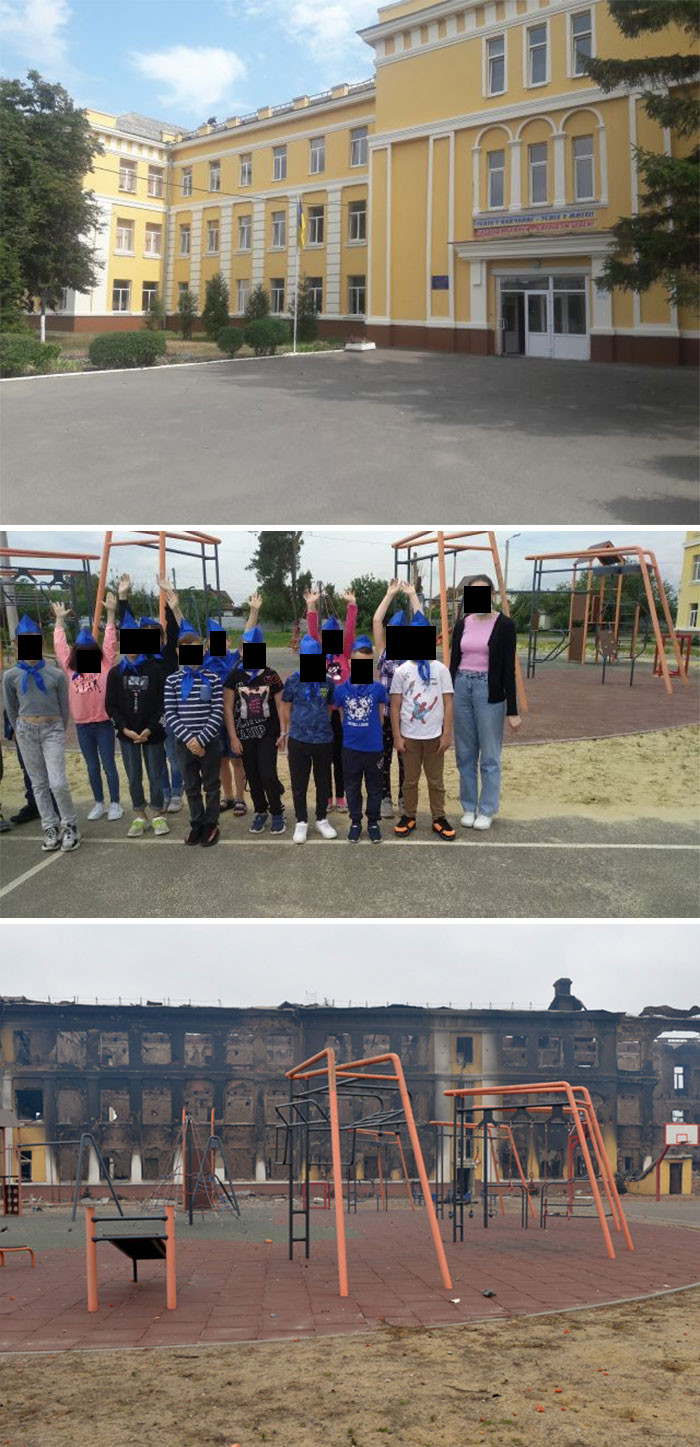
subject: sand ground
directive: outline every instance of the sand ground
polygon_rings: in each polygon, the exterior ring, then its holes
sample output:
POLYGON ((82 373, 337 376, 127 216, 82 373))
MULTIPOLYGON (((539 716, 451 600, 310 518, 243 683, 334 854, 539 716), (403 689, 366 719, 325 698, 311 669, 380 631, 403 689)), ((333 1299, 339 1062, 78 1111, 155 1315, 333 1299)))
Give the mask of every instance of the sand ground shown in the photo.
POLYGON ((695 1289, 627 1306, 430 1330, 391 1327, 370 1336, 202 1348, 50 1355, 5 1356, 0 1362, 0 1441, 10 1447, 81 1447, 84 1442, 105 1441, 116 1447, 255 1447, 264 1443, 287 1447, 374 1447, 392 1441, 404 1447, 459 1447, 486 1442, 503 1447, 660 1447, 697 1447, 700 1412, 696 1349, 700 1327, 700 1291, 695 1289))
MULTIPOLYGON (((504 749, 501 818, 536 819, 575 815, 603 820, 649 818, 690 823, 700 818, 700 773, 698 761, 700 730, 695 726, 596 740, 526 745, 504 749)), ((3 812, 7 818, 23 801, 23 782, 12 745, 4 745, 5 776, 2 785, 3 812)), ((84 761, 78 750, 68 750, 68 776, 76 801, 85 805, 91 798, 84 761)), ((459 810, 458 776, 453 750, 446 757, 447 808, 454 816, 459 810)), ((126 781, 117 750, 123 801, 129 801, 126 781)), ((280 775, 289 787, 287 757, 280 756, 280 775)), ((419 806, 427 804, 422 782, 419 806)))

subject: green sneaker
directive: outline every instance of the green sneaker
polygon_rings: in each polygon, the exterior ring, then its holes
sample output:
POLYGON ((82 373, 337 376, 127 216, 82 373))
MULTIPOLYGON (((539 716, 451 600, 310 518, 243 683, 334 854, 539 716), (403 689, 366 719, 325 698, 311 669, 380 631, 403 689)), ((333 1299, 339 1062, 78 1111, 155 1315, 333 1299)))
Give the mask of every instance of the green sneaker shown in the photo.
POLYGON ((137 816, 133 821, 127 833, 127 838, 141 838, 150 826, 146 818, 142 816, 137 816))
POLYGON ((155 816, 152 821, 152 825, 155 836, 158 836, 166 835, 170 833, 170 829, 165 817, 161 816, 155 816))

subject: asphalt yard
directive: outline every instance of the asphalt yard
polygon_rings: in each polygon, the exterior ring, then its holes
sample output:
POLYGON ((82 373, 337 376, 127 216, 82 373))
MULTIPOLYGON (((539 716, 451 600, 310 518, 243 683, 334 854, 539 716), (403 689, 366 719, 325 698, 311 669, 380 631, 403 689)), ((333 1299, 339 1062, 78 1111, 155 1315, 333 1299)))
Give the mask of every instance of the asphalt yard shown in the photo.
POLYGON ((451 843, 432 836, 430 818, 420 814, 415 835, 406 841, 394 838, 391 820, 383 821, 383 843, 347 843, 347 815, 328 815, 340 832, 337 840, 325 842, 311 830, 305 846, 291 845, 291 826, 283 837, 249 837, 248 820, 222 815, 220 843, 213 849, 186 848, 183 842, 187 824, 185 811, 168 817, 172 833, 164 838, 125 839, 125 824, 86 823, 87 803, 78 810, 83 843, 73 855, 42 854, 39 826, 30 823, 2 836, 0 855, 0 903, 5 917, 190 917, 450 917, 695 917, 700 900, 700 843, 697 828, 655 819, 602 822, 584 818, 499 821, 486 836, 460 829, 451 843))
POLYGON ((2 382, 4 510, 11 525, 103 524, 106 519, 137 526, 197 513, 220 524, 279 525, 280 519, 301 517, 310 524, 395 524, 397 518, 424 518, 427 504, 441 519, 524 525, 674 524, 688 527, 698 523, 696 375, 691 369, 461 356, 380 349, 362 355, 339 352, 162 367, 132 372, 66 374, 2 382))

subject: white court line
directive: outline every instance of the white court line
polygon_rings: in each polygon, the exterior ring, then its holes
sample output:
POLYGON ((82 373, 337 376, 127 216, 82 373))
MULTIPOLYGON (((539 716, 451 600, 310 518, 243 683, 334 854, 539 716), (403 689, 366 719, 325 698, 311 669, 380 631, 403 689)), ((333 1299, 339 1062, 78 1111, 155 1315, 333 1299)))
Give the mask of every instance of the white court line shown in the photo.
MULTIPOLYGON (((700 852, 700 844, 629 843, 617 842, 601 843, 590 841, 577 843, 572 841, 554 842, 520 841, 513 842, 485 840, 478 843, 460 839, 450 840, 412 838, 408 840, 384 837, 381 844, 410 850, 417 847, 490 849, 501 849, 505 850, 522 849, 578 850, 667 851, 700 852)), ((86 835, 82 835, 82 842, 117 845, 128 845, 132 848, 145 845, 150 847, 179 846, 184 844, 184 840, 177 837, 134 840, 86 835)), ((246 846, 259 848, 262 844, 277 848, 284 836, 258 838, 255 846, 251 838, 229 839, 221 838, 215 847, 228 846, 246 846)), ((307 844, 319 846, 327 841, 308 840, 307 844)), ((23 836, 28 841, 37 842, 40 836, 23 836)), ((341 844, 351 844, 349 840, 340 838, 336 841, 341 844)), ((283 841, 289 845, 293 842, 290 836, 283 841)), ((372 842, 366 839, 361 842, 368 845, 372 842)))
POLYGON ((2 898, 44 869, 53 862, 61 855, 62 851, 58 850, 47 855, 47 857, 30 869, 0 889, 0 898, 2 898))

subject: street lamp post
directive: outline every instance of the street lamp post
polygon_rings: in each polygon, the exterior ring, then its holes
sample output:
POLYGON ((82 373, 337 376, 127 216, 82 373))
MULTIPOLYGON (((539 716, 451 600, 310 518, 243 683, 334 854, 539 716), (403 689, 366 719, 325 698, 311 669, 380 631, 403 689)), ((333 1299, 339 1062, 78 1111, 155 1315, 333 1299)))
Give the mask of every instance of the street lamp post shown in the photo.
POLYGON ((509 553, 510 542, 521 536, 519 532, 507 538, 505 544, 505 556, 504 579, 504 587, 507 595, 508 583, 509 553))

